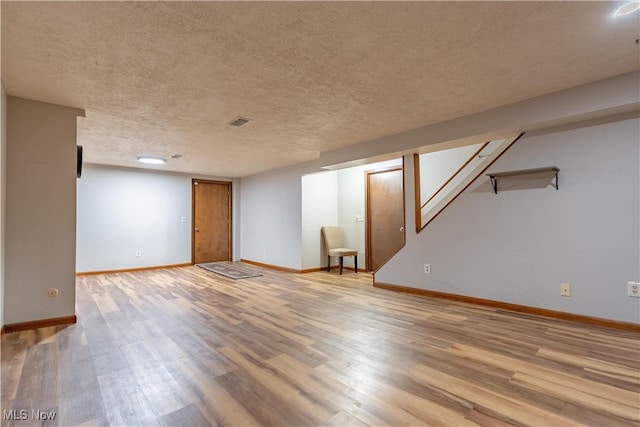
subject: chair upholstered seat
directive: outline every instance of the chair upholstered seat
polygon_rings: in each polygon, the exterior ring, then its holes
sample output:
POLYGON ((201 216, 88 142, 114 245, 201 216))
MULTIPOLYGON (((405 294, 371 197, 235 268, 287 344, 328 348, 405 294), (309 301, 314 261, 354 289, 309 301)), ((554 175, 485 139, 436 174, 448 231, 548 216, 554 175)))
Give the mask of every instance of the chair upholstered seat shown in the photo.
POLYGON ((357 256, 357 250, 345 248, 336 248, 328 251, 329 256, 335 256, 333 257, 344 256, 357 256))
POLYGON ((340 274, 342 274, 343 268, 343 256, 354 256, 354 261, 355 271, 357 274, 357 256, 358 250, 350 248, 343 248, 342 235, 340 228, 335 226, 323 226, 321 230, 327 253, 328 264, 327 267, 327 271, 330 271, 331 265, 331 257, 339 257, 339 262, 340 274))

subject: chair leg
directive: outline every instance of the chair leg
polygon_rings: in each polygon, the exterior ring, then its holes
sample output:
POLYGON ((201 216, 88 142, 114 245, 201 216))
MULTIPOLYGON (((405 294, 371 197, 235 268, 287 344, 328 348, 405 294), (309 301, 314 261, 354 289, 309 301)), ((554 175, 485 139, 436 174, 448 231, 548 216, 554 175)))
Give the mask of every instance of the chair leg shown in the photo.
POLYGON ((343 271, 343 258, 341 255, 339 258, 339 263, 340 275, 342 275, 343 271))
POLYGON ((328 255, 327 271, 328 272, 330 272, 330 261, 331 257, 329 256, 328 255))
POLYGON ((354 256, 355 273, 357 274, 358 270, 357 255, 354 256))

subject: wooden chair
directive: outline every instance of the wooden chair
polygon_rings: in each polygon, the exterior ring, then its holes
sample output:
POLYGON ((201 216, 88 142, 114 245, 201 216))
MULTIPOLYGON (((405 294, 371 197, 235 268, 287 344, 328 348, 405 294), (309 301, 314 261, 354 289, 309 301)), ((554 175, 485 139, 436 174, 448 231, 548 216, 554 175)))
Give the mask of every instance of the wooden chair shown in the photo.
POLYGON ((355 272, 357 273, 358 269, 357 264, 357 249, 344 248, 342 241, 342 233, 340 227, 334 226, 323 226, 321 230, 322 232, 323 238, 327 252, 328 262, 327 271, 330 271, 331 265, 331 257, 339 257, 339 267, 340 275, 342 275, 343 267, 343 256, 353 256, 354 260, 355 272))

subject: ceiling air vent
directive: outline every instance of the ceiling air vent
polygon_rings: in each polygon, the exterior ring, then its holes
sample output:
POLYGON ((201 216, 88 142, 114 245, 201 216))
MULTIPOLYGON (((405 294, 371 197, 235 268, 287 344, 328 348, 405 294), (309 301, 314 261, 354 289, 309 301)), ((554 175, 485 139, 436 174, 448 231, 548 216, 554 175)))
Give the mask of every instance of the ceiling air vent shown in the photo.
POLYGON ((239 127, 244 125, 250 121, 250 119, 241 117, 237 117, 237 118, 230 122, 229 121, 229 125, 239 127))

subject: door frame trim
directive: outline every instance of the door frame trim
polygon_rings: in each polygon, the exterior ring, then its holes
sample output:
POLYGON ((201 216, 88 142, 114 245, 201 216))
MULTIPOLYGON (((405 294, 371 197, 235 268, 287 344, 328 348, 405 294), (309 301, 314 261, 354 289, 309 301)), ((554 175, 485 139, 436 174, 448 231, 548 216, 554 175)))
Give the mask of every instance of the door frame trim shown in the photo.
MULTIPOLYGON (((403 236, 403 243, 400 249, 402 249, 406 244, 406 199, 405 195, 406 191, 405 174, 405 159, 403 155, 401 165, 391 166, 378 169, 366 170, 365 173, 365 266, 368 272, 372 272, 371 265, 371 233, 370 229, 371 225, 370 220, 370 197, 369 176, 374 174, 388 172, 398 170, 402 171, 402 199, 403 225, 404 229, 403 236)), ((380 268, 386 264, 389 260, 385 260, 373 273, 375 274, 380 268)))
POLYGON ((211 180, 192 178, 191 187, 191 220, 191 264, 195 265, 195 192, 194 188, 197 183, 199 183, 226 185, 228 190, 229 200, 228 206, 229 216, 228 230, 229 242, 229 259, 233 261, 233 190, 231 181, 211 180))

